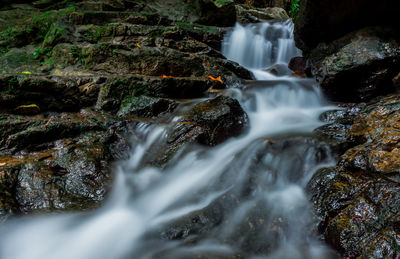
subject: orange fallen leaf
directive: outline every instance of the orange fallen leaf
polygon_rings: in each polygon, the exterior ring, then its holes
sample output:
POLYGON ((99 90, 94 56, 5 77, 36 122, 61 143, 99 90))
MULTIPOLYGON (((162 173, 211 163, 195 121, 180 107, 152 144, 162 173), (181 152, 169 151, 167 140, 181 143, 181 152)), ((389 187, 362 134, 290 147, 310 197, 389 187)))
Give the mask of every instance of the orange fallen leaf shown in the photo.
POLYGON ((139 43, 136 43, 136 45, 140 50, 141 48, 141 47, 139 43))
POLYGON ((217 81, 223 84, 223 82, 221 78, 221 76, 219 76, 216 78, 212 77, 214 76, 209 75, 208 78, 212 80, 217 81))
POLYGON ((164 75, 159 76, 162 78, 174 78, 174 76, 169 76, 162 74, 164 75))
POLYGON ((0 166, 2 166, 6 165, 6 163, 0 163, 0 166))

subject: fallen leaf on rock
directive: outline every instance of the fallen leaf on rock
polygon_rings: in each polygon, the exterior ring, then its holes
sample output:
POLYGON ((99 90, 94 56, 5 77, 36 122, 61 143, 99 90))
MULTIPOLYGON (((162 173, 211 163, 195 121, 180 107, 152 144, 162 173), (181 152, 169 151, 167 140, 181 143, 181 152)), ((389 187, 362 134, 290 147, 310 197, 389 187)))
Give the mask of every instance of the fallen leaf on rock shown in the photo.
POLYGON ((209 75, 208 78, 212 80, 217 81, 223 84, 223 82, 221 78, 221 76, 219 76, 216 78, 212 77, 214 76, 209 75))
POLYGON ((174 78, 174 76, 169 76, 162 74, 164 75, 159 76, 162 78, 174 78))
POLYGON ((136 46, 140 49, 141 49, 141 45, 138 43, 136 43, 136 46))

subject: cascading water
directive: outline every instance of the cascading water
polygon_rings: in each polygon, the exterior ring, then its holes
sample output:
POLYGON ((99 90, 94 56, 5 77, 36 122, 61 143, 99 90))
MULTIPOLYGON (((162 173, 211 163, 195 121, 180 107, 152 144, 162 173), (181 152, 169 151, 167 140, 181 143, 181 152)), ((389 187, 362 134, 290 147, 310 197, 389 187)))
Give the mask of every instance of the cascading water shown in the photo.
POLYGON ((263 72, 263 70, 272 65, 281 64, 288 64, 291 58, 297 56, 301 56, 301 51, 295 47, 295 43, 293 37, 294 26, 290 19, 284 22, 269 23, 249 24, 245 27, 237 23, 235 27, 225 38, 222 45, 222 51, 224 55, 230 59, 251 70, 259 80, 264 79, 270 79, 271 76, 263 72))
POLYGON ((165 129, 141 124, 137 128, 147 139, 135 148, 130 159, 120 165, 112 193, 103 208, 88 214, 74 214, 41 216, 34 218, 11 220, 3 225, 0 231, 0 258, 8 259, 83 258, 213 258, 217 256, 228 256, 240 258, 328 258, 327 249, 313 237, 312 231, 314 222, 304 189, 309 179, 317 169, 333 162, 329 155, 329 149, 309 136, 313 129, 322 124, 318 119, 319 115, 330 107, 326 106, 312 80, 294 78, 287 76, 278 77, 264 70, 273 64, 287 64, 291 56, 301 54, 294 46, 292 36, 293 26, 290 21, 276 23, 262 23, 244 27, 238 24, 223 42, 223 53, 227 58, 236 61, 252 70, 258 81, 246 82, 242 90, 234 89, 227 90, 226 94, 233 95, 239 100, 249 117, 250 127, 246 134, 213 148, 196 147, 163 170, 152 168, 140 169, 140 163, 146 151, 157 139, 165 137, 165 129))

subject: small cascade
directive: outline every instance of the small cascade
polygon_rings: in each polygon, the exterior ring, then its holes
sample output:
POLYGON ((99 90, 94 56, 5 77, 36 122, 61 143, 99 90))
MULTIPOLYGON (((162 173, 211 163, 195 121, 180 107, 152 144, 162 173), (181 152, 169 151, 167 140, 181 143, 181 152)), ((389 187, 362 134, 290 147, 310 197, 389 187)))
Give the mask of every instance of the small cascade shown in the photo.
POLYGON ((222 45, 222 52, 228 59, 232 60, 249 69, 264 69, 275 64, 288 64, 291 58, 297 56, 301 56, 301 51, 295 47, 295 44, 293 36, 294 24, 289 20, 282 22, 277 22, 271 23, 267 22, 256 24, 249 24, 245 26, 237 23, 234 28, 225 38, 222 45))
POLYGON ((243 258, 329 258, 330 252, 314 235, 314 220, 305 189, 308 181, 318 169, 334 163, 327 146, 310 137, 313 130, 323 123, 318 119, 322 112, 332 108, 326 104, 314 80, 272 75, 265 69, 278 64, 287 65, 291 57, 301 54, 293 43, 293 24, 289 21, 281 22, 237 25, 226 37, 223 43, 223 52, 226 57, 250 69, 259 81, 248 81, 241 89, 229 89, 225 93, 237 98, 248 115, 250 124, 247 133, 212 148, 195 147, 164 169, 139 166, 149 147, 165 136, 165 128, 138 124, 138 130, 145 139, 138 142, 130 158, 118 167, 112 194, 103 207, 90 213, 42 216, 9 221, 0 228, 0 259, 62 259, 189 258, 214 258, 218 257, 243 258))

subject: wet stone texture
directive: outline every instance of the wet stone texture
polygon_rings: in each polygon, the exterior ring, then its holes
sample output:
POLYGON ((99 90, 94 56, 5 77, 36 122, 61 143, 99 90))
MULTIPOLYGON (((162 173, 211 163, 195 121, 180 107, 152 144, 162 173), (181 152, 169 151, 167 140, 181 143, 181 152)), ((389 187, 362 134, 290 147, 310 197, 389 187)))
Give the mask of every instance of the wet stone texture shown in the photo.
POLYGON ((335 101, 349 102, 368 101, 377 96, 387 94, 395 91, 392 79, 397 75, 400 68, 400 48, 398 38, 395 31, 387 28, 377 27, 368 27, 349 34, 329 44, 322 43, 312 50, 308 62, 309 68, 311 72, 321 84, 322 89, 328 98, 335 101))
POLYGON ((371 258, 397 258, 400 254, 400 231, 399 227, 400 219, 400 161, 399 151, 400 145, 400 110, 400 95, 392 95, 369 102, 355 115, 350 127, 345 131, 346 141, 350 147, 341 155, 337 166, 320 170, 310 181, 308 189, 316 209, 316 213, 320 218, 319 230, 324 236, 327 242, 340 252, 344 257, 371 258))
POLYGON ((168 144, 156 150, 165 157, 153 165, 163 166, 185 143, 192 142, 215 146, 228 138, 240 134, 246 123, 247 117, 236 100, 225 97, 217 97, 216 90, 220 91, 232 82, 239 82, 243 79, 252 79, 251 73, 236 63, 227 60, 220 52, 221 42, 225 33, 236 21, 236 10, 233 1, 193 0, 184 3, 180 0, 166 1, 49 1, 1 1, 0 6, 0 218, 12 214, 91 209, 100 205, 110 189, 114 161, 127 159, 131 148, 131 138, 138 132, 137 128, 141 123, 166 125, 169 130, 168 144), (170 120, 176 115, 182 115, 184 119, 177 123, 170 120), (220 77, 221 81, 210 80, 214 78, 220 77), (205 98, 216 98, 209 101, 205 98))
POLYGON ((221 143, 229 138, 237 136, 245 132, 248 125, 248 117, 241 107, 238 101, 232 98, 224 96, 219 96, 212 99, 200 102, 188 107, 185 107, 178 112, 178 121, 174 122, 167 128, 166 137, 161 143, 157 142, 149 151, 151 159, 145 159, 143 163, 159 166, 163 166, 176 155, 178 150, 190 143, 195 143, 208 146, 214 146, 221 143))

